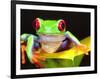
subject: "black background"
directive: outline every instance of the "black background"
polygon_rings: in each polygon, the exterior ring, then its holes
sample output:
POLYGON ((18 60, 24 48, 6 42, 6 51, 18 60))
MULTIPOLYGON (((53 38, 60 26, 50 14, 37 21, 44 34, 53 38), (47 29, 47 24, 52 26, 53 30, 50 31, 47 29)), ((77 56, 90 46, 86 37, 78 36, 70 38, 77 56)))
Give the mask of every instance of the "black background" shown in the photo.
MULTIPOLYGON (((70 12, 64 11, 66 12, 62 11, 49 11, 45 10, 47 11, 43 10, 33 10, 21 9, 21 34, 26 33, 37 35, 36 34, 35 28, 34 30, 32 26, 32 21, 36 19, 37 17, 41 18, 45 20, 46 18, 46 20, 49 19, 53 20, 64 19, 66 23, 66 25, 68 25, 67 29, 65 30, 68 30, 72 33, 80 40, 88 36, 90 36, 90 13, 84 12, 70 12)), ((83 60, 82 61, 81 66, 89 66, 90 64, 90 55, 88 56, 84 56, 83 60)), ((24 65, 21 64, 21 69, 26 69, 35 68, 33 64, 29 63, 28 60, 26 61, 28 62, 24 65)), ((25 58, 27 59, 27 57, 25 58)))

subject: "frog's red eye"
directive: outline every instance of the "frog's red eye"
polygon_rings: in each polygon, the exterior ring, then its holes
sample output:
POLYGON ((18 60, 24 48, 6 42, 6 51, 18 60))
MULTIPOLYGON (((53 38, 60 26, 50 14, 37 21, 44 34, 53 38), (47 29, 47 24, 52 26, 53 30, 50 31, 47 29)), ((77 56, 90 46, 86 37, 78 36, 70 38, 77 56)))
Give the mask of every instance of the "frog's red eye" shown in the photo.
POLYGON ((32 25, 37 31, 40 27, 40 23, 39 18, 35 18, 37 19, 34 21, 33 21, 32 25))
POLYGON ((64 31, 64 30, 66 26, 64 20, 60 20, 60 22, 58 24, 58 28, 60 31, 64 31))

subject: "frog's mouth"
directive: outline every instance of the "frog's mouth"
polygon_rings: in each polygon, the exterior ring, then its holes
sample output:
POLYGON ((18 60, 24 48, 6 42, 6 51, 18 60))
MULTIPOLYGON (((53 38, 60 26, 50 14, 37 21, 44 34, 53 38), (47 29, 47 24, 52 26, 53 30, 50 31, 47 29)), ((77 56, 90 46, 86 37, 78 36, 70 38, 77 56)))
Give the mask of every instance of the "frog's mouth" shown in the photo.
POLYGON ((41 46, 44 51, 48 53, 52 53, 56 52, 57 48, 58 49, 65 37, 64 35, 38 35, 40 36, 40 40, 41 46))

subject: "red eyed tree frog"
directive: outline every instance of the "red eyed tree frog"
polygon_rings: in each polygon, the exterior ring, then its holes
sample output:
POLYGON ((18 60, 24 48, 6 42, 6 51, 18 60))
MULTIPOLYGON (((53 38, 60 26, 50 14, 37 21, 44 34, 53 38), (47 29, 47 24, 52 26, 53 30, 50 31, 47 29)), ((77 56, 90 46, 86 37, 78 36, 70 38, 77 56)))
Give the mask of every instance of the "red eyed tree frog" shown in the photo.
POLYGON ((35 28, 36 32, 38 36, 37 36, 30 34, 22 34, 21 37, 21 43, 26 43, 26 48, 24 45, 20 45, 22 46, 22 62, 24 65, 25 61, 24 53, 26 50, 26 54, 30 62, 35 64, 38 67, 43 67, 38 60, 44 60, 44 59, 39 57, 38 54, 39 53, 45 52, 46 53, 57 53, 59 51, 66 50, 70 48, 75 45, 78 47, 80 47, 80 48, 84 46, 85 45, 82 45, 78 39, 69 31, 66 31, 67 27, 65 21, 63 19, 55 20, 44 20, 40 18, 36 18, 33 22, 32 25, 33 23, 33 28, 35 28))

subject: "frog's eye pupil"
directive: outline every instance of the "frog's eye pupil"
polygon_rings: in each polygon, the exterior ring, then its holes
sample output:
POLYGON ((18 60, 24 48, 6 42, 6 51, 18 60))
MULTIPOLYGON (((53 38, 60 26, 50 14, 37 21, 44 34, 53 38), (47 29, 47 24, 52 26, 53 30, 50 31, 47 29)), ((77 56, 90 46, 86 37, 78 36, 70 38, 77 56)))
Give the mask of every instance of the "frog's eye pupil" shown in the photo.
POLYGON ((58 25, 58 29, 61 31, 64 31, 65 27, 65 22, 62 20, 61 20, 58 25))

